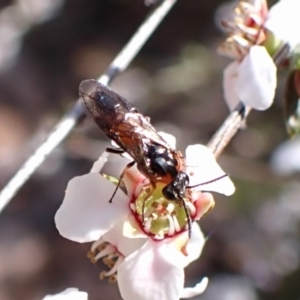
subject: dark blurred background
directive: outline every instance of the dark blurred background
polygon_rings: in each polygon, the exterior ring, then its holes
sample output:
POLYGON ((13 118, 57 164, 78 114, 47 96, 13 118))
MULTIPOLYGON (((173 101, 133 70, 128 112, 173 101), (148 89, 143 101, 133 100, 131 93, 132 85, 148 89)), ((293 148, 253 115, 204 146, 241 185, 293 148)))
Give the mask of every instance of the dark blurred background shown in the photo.
MULTIPOLYGON (((237 190, 233 197, 216 196, 216 208, 201 220, 201 227, 209 238, 201 258, 186 269, 186 285, 191 286, 205 276, 210 278, 209 289, 195 300, 300 300, 300 235, 299 226, 300 212, 299 197, 300 193, 299 178, 300 159, 295 144, 284 144, 287 139, 282 114, 283 88, 287 73, 280 73, 277 96, 271 109, 265 112, 252 112, 248 120, 248 128, 238 133, 221 156, 219 162, 236 184, 237 190)), ((141 0, 0 0, 0 187, 4 187, 6 183, 43 140, 56 123, 77 99, 79 82, 84 79, 99 77, 137 28, 151 9, 141 0)), ((72 133, 63 144, 59 146, 26 184, 0 216, 0 300, 37 300, 48 294, 53 294, 73 286, 88 292, 90 300, 120 299, 117 284, 98 280, 102 265, 92 265, 85 256, 89 246, 71 242, 60 237, 54 225, 54 215, 62 201, 67 183, 72 177, 88 172, 93 162, 110 142, 91 121, 84 121, 72 133)), ((126 72, 113 81, 112 87, 130 100, 151 119, 156 128, 174 134, 178 140, 178 148, 184 151, 188 144, 207 143, 228 113, 222 94, 222 71, 230 61, 217 55, 216 49, 225 37, 218 26, 220 19, 226 17, 228 2, 217 0, 204 1, 194 0, 180 0, 150 39, 126 72)), ((112 172, 118 163, 111 162, 112 172)))

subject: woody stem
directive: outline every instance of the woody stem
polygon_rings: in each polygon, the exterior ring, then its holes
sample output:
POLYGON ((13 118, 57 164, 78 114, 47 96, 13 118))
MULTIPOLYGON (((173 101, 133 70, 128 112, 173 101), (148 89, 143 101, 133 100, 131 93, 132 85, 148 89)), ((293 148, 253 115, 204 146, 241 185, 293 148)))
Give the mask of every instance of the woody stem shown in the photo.
MULTIPOLYGON (((244 104, 240 102, 234 110, 227 117, 208 143, 207 145, 212 151, 216 158, 222 153, 224 149, 235 135, 238 131, 245 123, 247 117, 251 111, 251 108, 244 106, 244 104)), ((274 63, 278 66, 287 58, 290 50, 288 44, 283 44, 277 52, 273 56, 274 63)))

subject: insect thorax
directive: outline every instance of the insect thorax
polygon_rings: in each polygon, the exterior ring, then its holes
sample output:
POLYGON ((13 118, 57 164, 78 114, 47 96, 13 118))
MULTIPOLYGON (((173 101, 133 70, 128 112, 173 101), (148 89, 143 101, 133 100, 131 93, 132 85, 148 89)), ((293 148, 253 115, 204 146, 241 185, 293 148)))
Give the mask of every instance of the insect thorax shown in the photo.
POLYGON ((175 160, 173 151, 160 145, 154 143, 146 144, 145 154, 147 158, 147 161, 149 168, 155 177, 163 179, 168 176, 170 181, 177 176, 178 172, 177 168, 178 164, 176 158, 175 160))

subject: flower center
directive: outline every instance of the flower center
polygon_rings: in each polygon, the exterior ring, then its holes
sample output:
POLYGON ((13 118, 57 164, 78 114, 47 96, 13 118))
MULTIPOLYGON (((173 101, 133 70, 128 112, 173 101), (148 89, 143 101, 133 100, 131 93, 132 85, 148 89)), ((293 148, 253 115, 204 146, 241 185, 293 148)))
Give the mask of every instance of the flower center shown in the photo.
POLYGON ((239 1, 237 5, 234 10, 234 17, 233 21, 222 21, 222 25, 227 32, 228 30, 229 36, 224 43, 220 46, 218 50, 219 54, 227 56, 234 59, 242 59, 248 53, 251 46, 256 45, 261 45, 266 39, 266 35, 264 25, 267 15, 267 8, 266 3, 262 0, 261 3, 261 7, 257 8, 252 4, 245 1, 239 1))
POLYGON ((107 271, 102 271, 99 276, 101 280, 107 277, 109 278, 109 282, 115 282, 117 279, 117 269, 120 264, 124 259, 124 257, 117 251, 116 247, 105 241, 101 238, 100 239, 93 243, 90 250, 87 255, 91 262, 95 264, 98 260, 102 259, 102 262, 111 270, 107 271))
POLYGON ((161 183, 157 183, 156 189, 152 189, 151 185, 144 186, 138 194, 133 196, 130 202, 130 208, 137 221, 144 232, 154 240, 161 240, 165 238, 171 237, 184 231, 188 230, 188 217, 193 221, 197 209, 188 197, 183 204, 181 200, 172 201, 165 198, 162 193, 162 189, 165 185, 161 183), (189 216, 185 213, 184 204, 186 206, 189 216))

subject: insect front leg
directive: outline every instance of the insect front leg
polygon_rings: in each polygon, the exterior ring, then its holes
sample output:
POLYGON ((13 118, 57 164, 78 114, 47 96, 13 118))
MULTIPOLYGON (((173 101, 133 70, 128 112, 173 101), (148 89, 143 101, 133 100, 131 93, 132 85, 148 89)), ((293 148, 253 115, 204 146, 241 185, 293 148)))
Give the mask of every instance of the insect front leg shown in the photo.
POLYGON ((119 188, 121 183, 126 171, 130 168, 135 164, 135 161, 133 161, 128 164, 127 165, 124 169, 121 174, 117 185, 109 201, 109 203, 112 203, 112 201, 116 193, 119 188))

